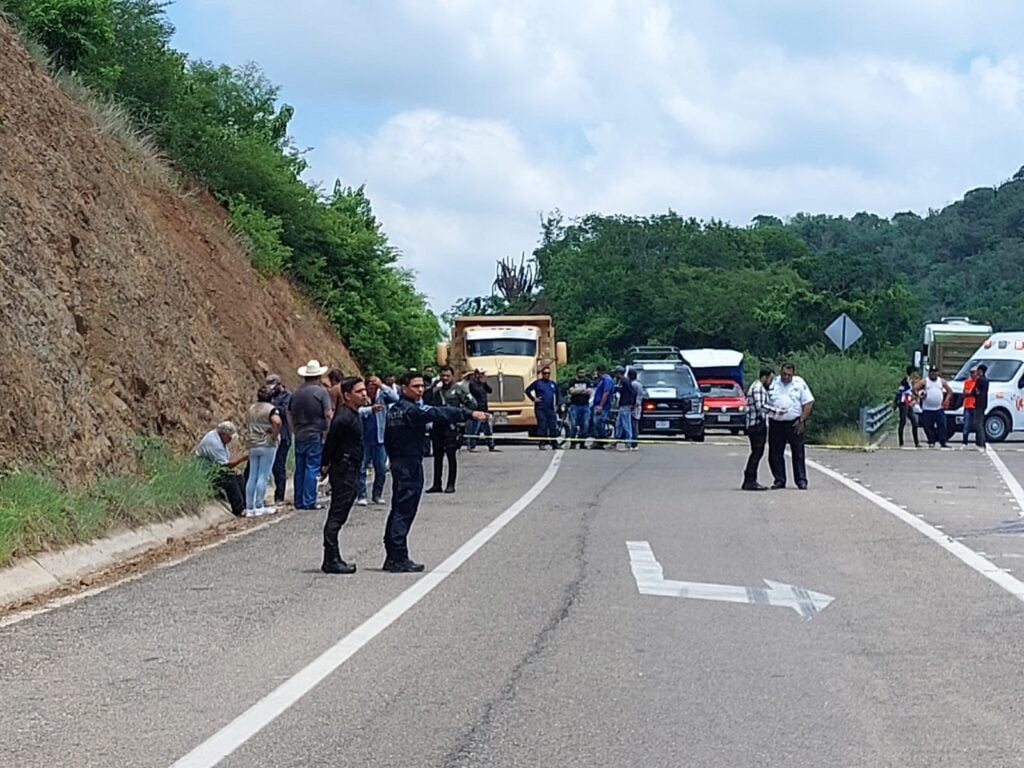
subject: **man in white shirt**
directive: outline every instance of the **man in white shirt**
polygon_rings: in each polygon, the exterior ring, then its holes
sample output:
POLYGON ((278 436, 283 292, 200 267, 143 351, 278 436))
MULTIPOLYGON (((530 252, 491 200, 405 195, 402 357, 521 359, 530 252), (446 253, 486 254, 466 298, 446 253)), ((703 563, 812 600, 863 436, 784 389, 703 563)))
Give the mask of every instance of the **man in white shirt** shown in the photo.
POLYGON ((786 488, 786 474, 784 454, 786 446, 790 446, 794 479, 799 490, 806 490, 808 485, 805 461, 804 437, 806 429, 806 421, 813 407, 814 398, 805 381, 796 375, 793 363, 787 362, 780 368, 780 378, 770 387, 771 403, 776 410, 769 418, 769 464, 774 480, 772 489, 786 488))

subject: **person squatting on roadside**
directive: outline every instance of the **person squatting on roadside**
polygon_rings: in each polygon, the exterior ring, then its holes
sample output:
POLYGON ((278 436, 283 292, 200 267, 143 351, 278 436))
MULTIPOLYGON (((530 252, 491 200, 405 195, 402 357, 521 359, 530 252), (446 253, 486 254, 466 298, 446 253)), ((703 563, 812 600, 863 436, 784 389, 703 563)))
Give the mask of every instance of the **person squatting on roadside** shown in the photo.
POLYGON ((952 391, 944 379, 939 376, 938 368, 932 366, 928 372, 928 376, 915 384, 915 393, 920 400, 922 411, 920 418, 921 425, 925 432, 929 447, 933 447, 937 441, 942 448, 947 448, 947 429, 945 413, 952 391))
POLYGON ((420 403, 424 389, 423 377, 417 372, 407 372, 400 377, 401 399, 387 411, 387 425, 385 433, 385 444, 391 465, 392 483, 391 505, 384 533, 384 544, 387 555, 382 569, 389 572, 421 572, 425 566, 410 560, 408 548, 408 535, 416 515, 423 490, 423 445, 427 423, 455 426, 471 419, 479 421, 487 419, 487 414, 481 411, 471 411, 462 407, 432 406, 420 403))
POLYGON ((896 392, 895 403, 899 415, 898 438, 898 447, 904 447, 904 433, 906 425, 909 421, 915 447, 919 447, 919 423, 916 408, 918 402, 914 387, 916 369, 912 365, 906 367, 906 375, 900 382, 896 392))
POLYGON ((249 458, 249 472, 245 490, 246 506, 243 516, 251 517, 275 513, 277 508, 265 506, 265 496, 278 448, 279 437, 283 424, 283 414, 272 402, 274 394, 274 388, 265 385, 257 392, 257 402, 250 406, 246 416, 245 435, 249 458))
POLYGON ((387 407, 398 401, 398 396, 393 390, 382 383, 379 377, 371 376, 366 382, 367 405, 360 407, 359 412, 362 420, 363 434, 363 454, 360 468, 357 504, 361 506, 367 506, 367 471, 372 465, 374 473, 372 492, 372 500, 374 504, 382 504, 387 470, 387 459, 384 443, 387 407))
POLYGON ((339 536, 341 529, 347 520, 358 493, 358 482, 364 453, 363 434, 363 422, 358 410, 368 405, 367 389, 363 379, 356 377, 344 377, 339 384, 341 403, 332 420, 324 445, 320 470, 320 476, 330 478, 332 493, 323 531, 323 557, 321 571, 331 574, 353 574, 356 570, 356 565, 345 562, 341 557, 339 536))
POLYGON ((805 449, 804 442, 807 419, 813 407, 814 397, 805 381, 795 374, 795 366, 788 362, 781 366, 779 380, 774 382, 769 390, 771 404, 778 410, 769 416, 769 464, 774 480, 772 489, 781 489, 786 487, 785 449, 788 444, 791 452, 794 480, 799 490, 807 490, 808 484, 805 461, 805 449))
POLYGON ((282 423, 277 450, 275 456, 272 472, 274 483, 274 505, 280 505, 285 503, 285 492, 287 480, 287 459, 292 443, 292 432, 289 420, 289 410, 292 393, 284 387, 280 376, 276 374, 271 374, 266 377, 264 385, 272 388, 274 393, 271 402, 281 413, 282 423))
POLYGON ((248 460, 248 455, 244 453, 231 456, 228 446, 237 434, 237 428, 232 421, 223 421, 213 429, 205 433, 198 443, 194 453, 197 458, 211 467, 214 486, 224 494, 232 513, 237 517, 242 517, 245 509, 244 487, 241 475, 231 470, 248 460))
POLYGON ((592 383, 586 375, 585 369, 581 367, 576 369, 576 376, 568 386, 570 437, 569 450, 576 449, 578 440, 581 447, 585 447, 585 441, 590 432, 591 412, 590 398, 593 392, 592 383))
POLYGON ((556 439, 545 440, 544 438, 557 438, 560 431, 557 414, 558 398, 558 386, 551 378, 551 367, 544 365, 540 372, 541 376, 525 388, 525 394, 534 404, 537 437, 541 439, 537 447, 542 450, 549 446, 553 449, 557 448, 558 444, 556 439))
MULTIPOLYGON (((449 423, 443 420, 431 425, 431 438, 433 457, 433 483, 426 493, 455 493, 458 469, 457 456, 461 440, 460 428, 463 422, 449 423), (448 462, 447 484, 442 488, 442 478, 445 458, 448 462)), ((476 404, 464 383, 455 381, 453 368, 445 365, 440 372, 439 378, 424 396, 424 402, 429 405, 437 406, 460 407, 473 410, 476 404)))
POLYGON ((752 383, 748 390, 746 403, 747 419, 746 433, 750 444, 750 453, 744 471, 742 490, 749 491, 765 491, 769 489, 758 482, 759 467, 765 450, 768 434, 768 421, 771 416, 779 414, 779 410, 772 405, 769 392, 774 378, 774 371, 770 368, 761 368, 758 380, 752 383))
POLYGON ((607 418, 611 407, 615 386, 614 381, 602 364, 596 367, 596 380, 593 391, 593 412, 591 424, 594 441, 591 447, 593 449, 602 450, 606 447, 604 441, 607 437, 607 418))
MULTIPOLYGON (((489 414, 489 397, 493 392, 492 387, 487 383, 485 370, 477 367, 468 378, 468 386, 470 394, 476 403, 476 409, 489 414)), ((473 421, 468 424, 466 428, 468 451, 476 451, 477 435, 485 435, 488 439, 487 443, 489 452, 499 452, 493 437, 493 428, 490 418, 482 422, 473 421)))

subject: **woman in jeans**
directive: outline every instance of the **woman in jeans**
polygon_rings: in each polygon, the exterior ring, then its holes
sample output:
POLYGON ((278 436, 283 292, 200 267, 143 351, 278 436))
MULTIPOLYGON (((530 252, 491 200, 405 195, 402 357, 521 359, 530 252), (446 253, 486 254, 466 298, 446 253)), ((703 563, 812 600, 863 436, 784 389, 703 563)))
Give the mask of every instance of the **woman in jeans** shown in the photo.
POLYGON ((264 506, 264 499, 272 470, 280 437, 282 422, 282 413, 271 402, 274 395, 274 388, 265 386, 259 389, 256 403, 249 408, 246 419, 245 434, 249 458, 249 473, 245 494, 246 506, 243 516, 252 517, 276 512, 276 508, 264 506))

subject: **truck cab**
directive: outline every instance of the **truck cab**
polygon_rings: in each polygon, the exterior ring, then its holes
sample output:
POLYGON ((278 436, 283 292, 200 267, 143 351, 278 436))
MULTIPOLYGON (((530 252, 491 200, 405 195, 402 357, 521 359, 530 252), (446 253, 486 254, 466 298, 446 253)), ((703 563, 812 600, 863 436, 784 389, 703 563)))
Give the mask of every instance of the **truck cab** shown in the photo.
POLYGON ((990 324, 974 322, 967 317, 943 317, 940 322, 925 324, 923 333, 922 346, 914 355, 914 364, 924 376, 931 366, 935 366, 942 378, 949 380, 954 378, 971 355, 979 346, 992 335, 993 329, 990 324))
POLYGON ((703 398, 691 369, 679 356, 679 350, 674 347, 646 347, 633 347, 627 355, 627 367, 637 372, 637 379, 643 389, 639 427, 639 435, 679 435, 697 442, 703 442, 705 438, 703 404, 703 398))
POLYGON ((949 384, 954 393, 950 408, 947 412, 947 419, 955 429, 962 429, 963 419, 963 382, 968 378, 971 368, 984 363, 988 366, 987 376, 989 380, 989 401, 985 416, 985 430, 987 439, 992 442, 1002 442, 1014 431, 1024 431, 1024 332, 993 333, 964 363, 949 384))

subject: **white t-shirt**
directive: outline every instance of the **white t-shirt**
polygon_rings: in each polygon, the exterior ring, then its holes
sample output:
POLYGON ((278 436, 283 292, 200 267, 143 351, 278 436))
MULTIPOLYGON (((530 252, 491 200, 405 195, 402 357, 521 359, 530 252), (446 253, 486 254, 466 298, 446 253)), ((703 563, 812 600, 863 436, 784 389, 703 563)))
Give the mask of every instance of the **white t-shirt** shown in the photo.
POLYGON ((794 375, 789 383, 785 383, 779 378, 774 381, 769 391, 771 405, 779 410, 769 418, 778 421, 792 421, 800 418, 804 405, 814 402, 813 394, 803 379, 794 375))
POLYGON ((944 397, 944 381, 940 376, 933 381, 929 378, 924 379, 923 397, 921 403, 922 410, 934 411, 941 410, 944 397))

